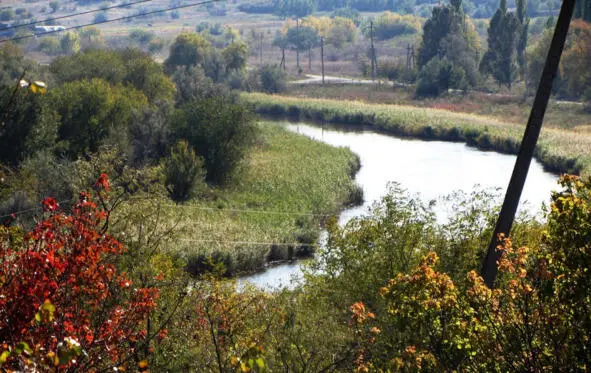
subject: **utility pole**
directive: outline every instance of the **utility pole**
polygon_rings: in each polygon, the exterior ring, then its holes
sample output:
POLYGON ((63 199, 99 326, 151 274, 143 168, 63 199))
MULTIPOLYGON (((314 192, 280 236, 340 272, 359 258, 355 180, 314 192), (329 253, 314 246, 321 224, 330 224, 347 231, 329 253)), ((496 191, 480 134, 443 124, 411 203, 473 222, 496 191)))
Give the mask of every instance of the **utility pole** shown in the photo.
POLYGON ((260 63, 261 67, 263 64, 263 35, 264 37, 263 31, 261 31, 259 37, 259 47, 260 63))
POLYGON ((371 69, 371 76, 372 80, 375 80, 376 64, 374 44, 373 37, 373 21, 370 21, 370 38, 371 42, 370 47, 371 69))
POLYGON ((300 58, 299 54, 300 44, 299 22, 299 18, 296 18, 296 24, 297 44, 298 44, 296 47, 296 61, 298 73, 298 76, 300 73, 300 69, 301 71, 300 64, 300 58))
POLYGON ((322 81, 322 85, 324 85, 325 81, 324 61, 324 39, 325 38, 321 37, 321 63, 322 81))
POLYGON ((575 4, 575 0, 563 0, 562 5, 542 75, 524 134, 516 161, 501 210, 483 264, 481 273, 484 281, 489 288, 493 288, 497 273, 497 263, 501 254, 496 248, 500 245, 499 234, 509 235, 531 161, 540 132, 551 91, 554 78, 555 78, 567 35, 575 4))

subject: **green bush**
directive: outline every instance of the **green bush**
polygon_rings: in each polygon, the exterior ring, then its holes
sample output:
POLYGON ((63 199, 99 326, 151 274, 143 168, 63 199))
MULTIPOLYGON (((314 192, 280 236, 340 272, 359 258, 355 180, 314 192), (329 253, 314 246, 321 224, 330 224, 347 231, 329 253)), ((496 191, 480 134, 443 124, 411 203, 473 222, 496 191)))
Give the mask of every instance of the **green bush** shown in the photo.
POLYGON ((269 93, 279 93, 285 91, 286 87, 286 73, 280 68, 277 66, 265 65, 260 68, 259 72, 260 78, 260 83, 262 91, 269 93))
POLYGON ((453 89, 464 90, 468 88, 468 82, 465 71, 460 67, 456 66, 446 59, 440 59, 436 57, 430 60, 419 72, 416 94, 420 97, 437 96, 448 91, 448 89, 453 89))
POLYGON ((169 157, 165 159, 164 164, 165 182, 170 198, 176 201, 184 201, 193 197, 197 192, 205 177, 205 172, 203 168, 203 158, 197 157, 194 151, 185 140, 180 140, 171 151, 169 157))

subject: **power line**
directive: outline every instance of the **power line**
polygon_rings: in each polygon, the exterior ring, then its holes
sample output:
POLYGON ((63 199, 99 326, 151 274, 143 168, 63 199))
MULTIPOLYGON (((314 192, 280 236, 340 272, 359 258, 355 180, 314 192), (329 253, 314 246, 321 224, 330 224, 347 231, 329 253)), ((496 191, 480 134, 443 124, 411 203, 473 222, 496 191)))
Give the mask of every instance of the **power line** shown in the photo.
POLYGON ((102 24, 124 20, 131 19, 138 17, 144 16, 180 9, 198 6, 223 1, 221 0, 207 0, 202 2, 179 6, 172 7, 151 11, 129 16, 118 17, 118 18, 96 22, 80 25, 68 27, 60 30, 54 30, 41 33, 37 34, 27 35, 6 39, 0 40, 0 44, 13 41, 17 41, 30 38, 47 35, 70 30, 83 28, 85 27, 102 24))
POLYGON ((20 24, 14 25, 0 29, 2 31, 4 31, 34 25, 40 23, 52 22, 53 21, 85 15, 97 12, 105 11, 118 8, 123 8, 130 7, 137 4, 149 2, 154 0, 141 0, 135 2, 126 4, 122 4, 91 10, 57 17, 45 19, 43 20, 20 24))
POLYGON ((210 243, 243 244, 253 245, 286 246, 312 247, 319 246, 316 244, 308 244, 297 242, 286 243, 270 242, 263 242, 241 241, 227 241, 219 240, 197 239, 179 239, 179 241, 183 242, 206 243, 210 243))

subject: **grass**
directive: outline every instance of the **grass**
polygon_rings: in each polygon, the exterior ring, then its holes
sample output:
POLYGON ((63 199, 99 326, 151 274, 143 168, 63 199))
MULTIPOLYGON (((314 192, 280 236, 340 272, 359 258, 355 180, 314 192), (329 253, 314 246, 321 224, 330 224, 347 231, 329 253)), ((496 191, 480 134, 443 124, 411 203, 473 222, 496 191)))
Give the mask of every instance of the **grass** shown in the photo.
POLYGON ((198 274, 210 268, 209 257, 215 262, 223 262, 229 275, 259 270, 269 262, 311 255, 325 214, 337 214, 343 206, 349 203, 359 190, 352 180, 359 167, 358 157, 347 149, 333 147, 290 132, 275 123, 260 122, 261 139, 242 170, 237 174, 229 187, 211 190, 212 198, 192 201, 182 205, 174 205, 169 200, 156 201, 135 201, 121 209, 132 208, 137 211, 147 211, 156 203, 160 205, 160 220, 165 223, 162 229, 175 227, 173 235, 166 244, 170 253, 183 259, 190 273, 198 274))
MULTIPOLYGON (((423 108, 401 105, 373 104, 356 101, 345 101, 296 97, 276 96, 258 93, 242 94, 243 101, 259 113, 267 115, 295 117, 306 120, 321 121, 350 126, 370 126, 376 130, 400 136, 407 136, 431 140, 460 141, 479 148, 513 154, 517 153, 525 125, 505 122, 494 118, 472 114, 459 113, 441 109, 423 108)), ((591 133, 587 131, 578 131, 555 128, 543 128, 535 154, 536 158, 549 170, 556 172, 564 172, 591 175, 591 133)))

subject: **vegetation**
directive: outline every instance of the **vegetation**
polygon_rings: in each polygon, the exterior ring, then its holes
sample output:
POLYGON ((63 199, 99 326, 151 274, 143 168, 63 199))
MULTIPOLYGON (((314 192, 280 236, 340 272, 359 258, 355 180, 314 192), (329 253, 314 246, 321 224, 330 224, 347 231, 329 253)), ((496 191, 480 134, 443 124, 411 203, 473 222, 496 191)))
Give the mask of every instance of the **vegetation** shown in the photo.
MULTIPOLYGON (((511 153, 516 153, 522 136, 522 130, 520 126, 481 116, 451 112, 446 110, 428 109, 400 105, 370 104, 358 102, 273 96, 262 94, 244 94, 242 99, 256 111, 266 115, 295 117, 310 120, 317 120, 352 126, 369 125, 377 130, 401 136, 409 136, 427 139, 438 139, 452 141, 462 141, 479 148, 511 153)), ((576 172, 587 176, 590 172, 590 159, 587 151, 590 139, 580 132, 546 128, 542 132, 536 152, 536 157, 547 168, 561 172, 576 172)))

